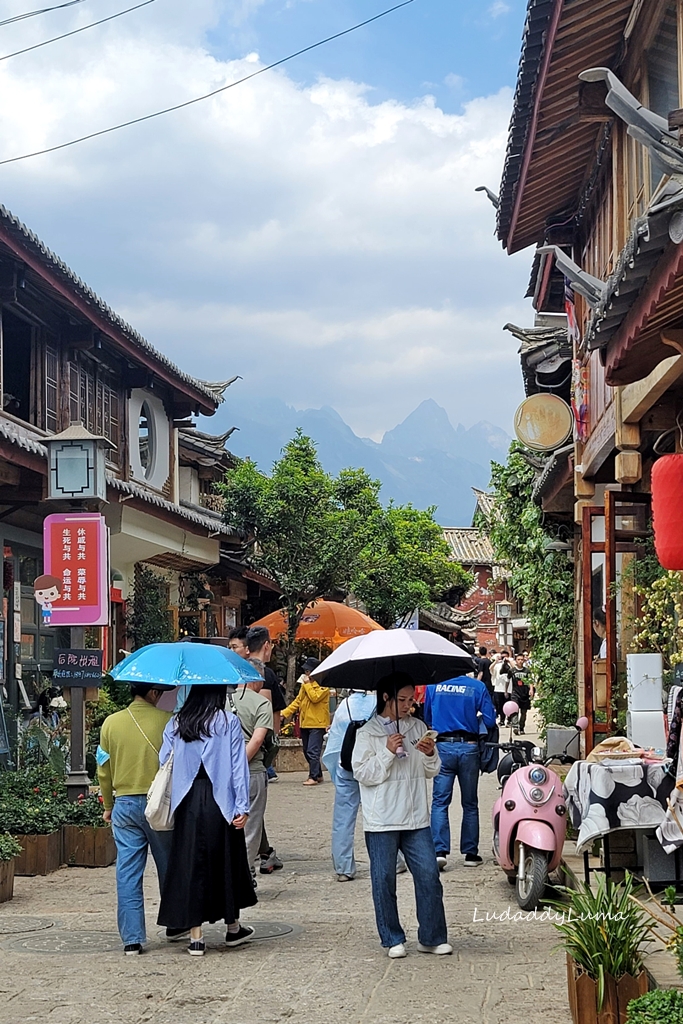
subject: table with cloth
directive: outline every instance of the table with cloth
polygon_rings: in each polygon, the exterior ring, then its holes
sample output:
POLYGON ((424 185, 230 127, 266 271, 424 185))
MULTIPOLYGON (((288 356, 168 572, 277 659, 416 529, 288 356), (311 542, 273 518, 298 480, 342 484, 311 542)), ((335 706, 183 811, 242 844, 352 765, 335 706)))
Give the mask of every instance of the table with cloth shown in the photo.
POLYGON ((669 797, 676 782, 669 770, 669 762, 650 763, 628 759, 628 761, 605 761, 601 763, 575 762, 565 780, 565 794, 567 801, 569 819, 578 832, 576 852, 580 854, 588 849, 595 840, 619 829, 655 829, 664 822, 669 797))

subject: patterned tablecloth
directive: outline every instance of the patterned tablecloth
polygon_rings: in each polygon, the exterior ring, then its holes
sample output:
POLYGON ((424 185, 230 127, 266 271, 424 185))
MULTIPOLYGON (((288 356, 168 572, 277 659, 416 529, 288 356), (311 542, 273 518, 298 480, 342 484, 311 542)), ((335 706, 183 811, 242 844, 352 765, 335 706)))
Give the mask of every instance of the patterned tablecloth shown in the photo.
POLYGON ((674 780, 667 770, 667 764, 595 763, 580 761, 573 765, 565 780, 565 795, 567 799, 569 820, 579 831, 576 850, 580 854, 596 839, 618 829, 657 828, 664 820, 668 798, 674 786, 674 780))

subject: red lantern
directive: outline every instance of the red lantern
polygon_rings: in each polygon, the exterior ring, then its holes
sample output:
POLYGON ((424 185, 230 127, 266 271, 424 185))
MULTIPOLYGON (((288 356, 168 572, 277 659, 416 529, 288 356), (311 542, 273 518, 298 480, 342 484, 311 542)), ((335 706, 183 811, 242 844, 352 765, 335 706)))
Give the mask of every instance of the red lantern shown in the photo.
POLYGON ((661 565, 667 570, 683 570, 683 454, 671 454, 658 459, 653 467, 651 481, 653 524, 656 554, 661 565))

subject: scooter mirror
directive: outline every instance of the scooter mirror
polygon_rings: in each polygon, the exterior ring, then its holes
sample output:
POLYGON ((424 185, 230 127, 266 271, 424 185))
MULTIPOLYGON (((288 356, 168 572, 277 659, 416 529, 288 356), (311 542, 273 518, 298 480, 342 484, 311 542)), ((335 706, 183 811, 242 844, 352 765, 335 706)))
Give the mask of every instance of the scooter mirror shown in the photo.
POLYGON ((507 701, 503 707, 503 711, 506 717, 510 718, 515 715, 519 712, 519 708, 518 704, 514 701, 507 701))
POLYGON ((589 722, 588 718, 584 716, 579 718, 576 723, 576 729, 581 732, 585 731, 588 728, 589 722))

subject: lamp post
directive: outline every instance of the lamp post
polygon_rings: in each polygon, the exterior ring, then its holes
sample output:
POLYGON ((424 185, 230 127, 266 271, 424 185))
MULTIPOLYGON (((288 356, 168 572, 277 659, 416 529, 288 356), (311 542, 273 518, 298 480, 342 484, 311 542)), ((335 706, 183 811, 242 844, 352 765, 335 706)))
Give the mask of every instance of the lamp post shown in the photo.
MULTIPOLYGON (((106 503, 105 449, 115 447, 107 438, 92 434, 80 423, 74 423, 67 429, 46 439, 49 463, 47 500, 67 506, 70 512, 100 511, 106 503)), ((87 794, 90 783, 86 767, 85 691, 82 686, 71 686, 71 715, 70 772, 67 778, 67 792, 70 799, 75 800, 82 794, 87 794)), ((87 621, 76 624, 77 618, 70 629, 70 647, 82 651, 85 647, 85 629, 87 621)), ((109 580, 108 565, 103 565, 101 569, 109 580)))
POLYGON ((513 642, 513 633, 511 621, 512 613, 512 604, 508 601, 496 602, 496 616, 498 623, 498 637, 499 643, 503 646, 512 646, 513 642))

